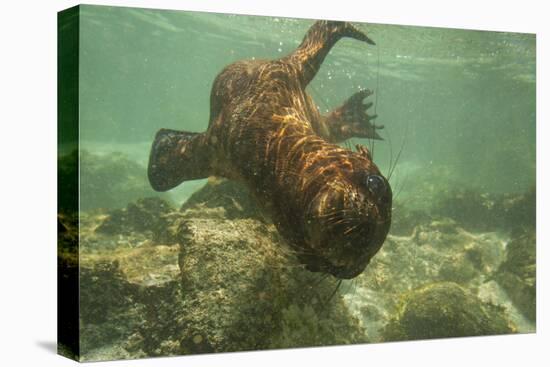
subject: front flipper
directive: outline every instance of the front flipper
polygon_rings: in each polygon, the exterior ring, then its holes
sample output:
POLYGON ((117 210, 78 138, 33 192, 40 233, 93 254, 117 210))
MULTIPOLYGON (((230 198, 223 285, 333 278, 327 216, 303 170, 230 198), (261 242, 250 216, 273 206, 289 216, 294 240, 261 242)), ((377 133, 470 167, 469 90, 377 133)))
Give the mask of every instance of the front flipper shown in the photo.
POLYGON ((157 132, 151 148, 148 169, 148 176, 150 183, 154 190, 159 191, 166 191, 175 187, 184 181, 203 178, 207 178, 210 174, 210 153, 203 133, 199 133, 180 131, 166 129, 162 129, 157 132))
POLYGON ((376 125, 372 122, 378 115, 368 115, 367 110, 372 106, 372 102, 363 103, 364 99, 374 92, 364 89, 354 94, 339 107, 332 111, 325 118, 325 123, 330 135, 328 139, 332 142, 337 143, 353 137, 376 139, 383 140, 376 130, 385 128, 383 125, 376 125))
POLYGON ((349 37, 374 45, 376 44, 364 33, 348 22, 322 20, 313 24, 307 33, 302 42, 294 52, 283 59, 296 66, 301 80, 304 87, 314 78, 326 56, 335 43, 343 37, 349 37))

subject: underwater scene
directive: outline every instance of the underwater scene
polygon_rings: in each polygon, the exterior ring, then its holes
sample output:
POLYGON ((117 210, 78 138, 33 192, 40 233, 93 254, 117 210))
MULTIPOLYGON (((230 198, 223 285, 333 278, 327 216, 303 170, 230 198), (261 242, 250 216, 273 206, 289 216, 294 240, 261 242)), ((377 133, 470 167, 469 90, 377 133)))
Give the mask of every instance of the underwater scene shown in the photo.
POLYGON ((78 121, 60 119, 58 245, 58 264, 67 278, 79 277, 79 315, 75 345, 60 345, 60 352, 87 361, 177 355, 535 332, 536 320, 536 151, 535 146, 536 36, 529 34, 329 21, 98 6, 78 6, 78 121), (78 124, 78 135, 65 139, 62 131, 78 124))

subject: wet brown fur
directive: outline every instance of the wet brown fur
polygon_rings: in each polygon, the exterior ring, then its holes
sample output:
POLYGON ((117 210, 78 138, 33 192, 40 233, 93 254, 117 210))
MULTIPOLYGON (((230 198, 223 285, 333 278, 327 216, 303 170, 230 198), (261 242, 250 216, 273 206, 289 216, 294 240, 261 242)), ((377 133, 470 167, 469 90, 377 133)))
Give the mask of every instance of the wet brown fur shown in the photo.
POLYGON ((381 175, 365 147, 359 147, 358 152, 353 152, 335 144, 353 136, 380 138, 366 110, 369 106, 361 103, 370 93, 367 89, 356 93, 341 106, 325 116, 321 115, 312 99, 305 90, 333 45, 342 37, 351 37, 373 44, 368 37, 347 22, 318 21, 312 26, 298 49, 289 55, 278 60, 254 60, 240 61, 227 66, 216 78, 212 88, 209 128, 202 134, 160 130, 153 145, 149 168, 149 176, 152 186, 158 190, 167 190, 186 180, 216 175, 240 181, 247 185, 301 260, 310 270, 328 272, 340 278, 354 277, 362 271, 385 239, 391 218, 391 190, 388 185, 383 198, 375 197, 361 186, 366 174, 381 175))

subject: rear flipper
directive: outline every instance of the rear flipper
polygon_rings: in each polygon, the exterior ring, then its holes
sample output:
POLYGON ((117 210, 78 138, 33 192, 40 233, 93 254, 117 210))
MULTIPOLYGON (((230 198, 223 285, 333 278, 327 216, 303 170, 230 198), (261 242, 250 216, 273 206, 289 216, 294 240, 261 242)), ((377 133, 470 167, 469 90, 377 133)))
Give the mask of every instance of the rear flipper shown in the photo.
POLYGON ((374 92, 364 89, 354 94, 339 107, 332 111, 325 118, 325 123, 330 135, 328 138, 331 142, 337 143, 353 137, 376 139, 383 140, 376 130, 385 128, 383 125, 376 125, 372 122, 378 115, 370 115, 366 112, 372 105, 372 101, 363 105, 363 100, 374 92))
POLYGON ((165 129, 161 129, 157 133, 153 142, 149 158, 148 173, 149 182, 154 190, 159 191, 166 191, 175 187, 184 181, 205 178, 210 175, 210 153, 204 135, 205 134, 165 129))
POLYGON ((283 59, 296 66, 300 76, 303 86, 306 86, 315 76, 326 56, 337 41, 343 37, 350 37, 367 43, 372 45, 376 45, 369 37, 350 23, 339 21, 330 21, 322 20, 314 23, 309 30, 301 43, 295 51, 283 59))

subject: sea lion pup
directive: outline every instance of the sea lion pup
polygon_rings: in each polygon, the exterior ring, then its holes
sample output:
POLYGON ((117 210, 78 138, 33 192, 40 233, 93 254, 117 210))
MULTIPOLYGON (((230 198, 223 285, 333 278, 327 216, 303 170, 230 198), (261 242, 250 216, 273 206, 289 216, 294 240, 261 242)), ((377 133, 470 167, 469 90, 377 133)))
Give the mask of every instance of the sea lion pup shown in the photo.
POLYGON ((275 60, 249 60, 236 62, 228 66, 216 77, 211 91, 209 128, 203 133, 198 133, 161 129, 156 135, 150 155, 148 175, 152 187, 159 191, 169 190, 184 181, 205 178, 212 175, 225 177, 243 182, 251 191, 264 211, 270 214, 276 227, 295 252, 299 260, 309 271, 329 273, 338 278, 353 278, 362 272, 385 240, 391 221, 392 192, 388 182, 374 163, 368 149, 359 145, 356 153, 335 144, 353 136, 381 139, 376 130, 383 127, 373 124, 366 110, 373 103, 365 104, 361 103, 371 92, 367 90, 358 91, 342 105, 326 116, 322 116, 305 89, 317 72, 332 46, 342 37, 350 37, 371 44, 375 44, 367 36, 349 23, 332 21, 318 21, 310 28, 300 46, 288 56, 275 60))

